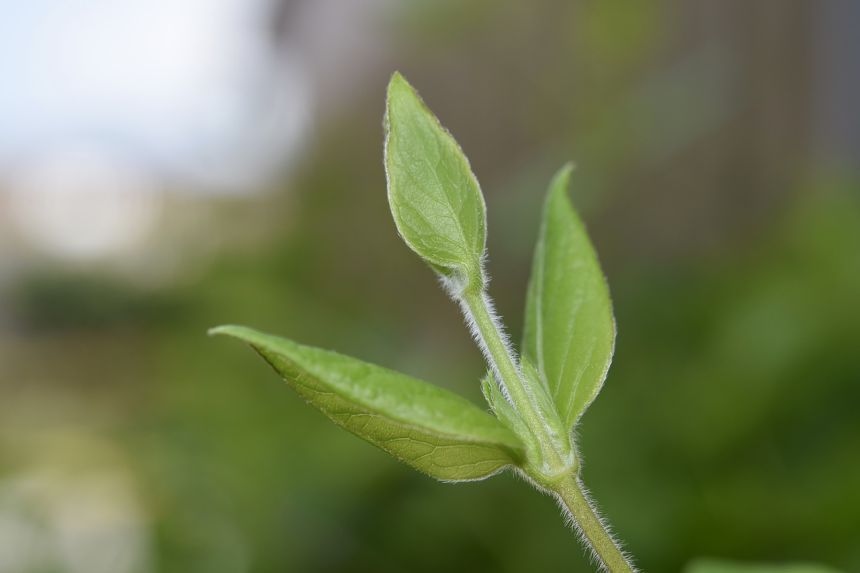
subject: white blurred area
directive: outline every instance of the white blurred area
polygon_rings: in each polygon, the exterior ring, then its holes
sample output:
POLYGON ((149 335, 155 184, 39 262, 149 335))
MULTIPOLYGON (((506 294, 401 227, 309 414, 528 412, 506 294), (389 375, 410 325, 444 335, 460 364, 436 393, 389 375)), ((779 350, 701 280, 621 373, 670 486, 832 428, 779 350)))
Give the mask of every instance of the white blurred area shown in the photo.
POLYGON ((126 254, 144 241, 158 221, 161 205, 161 194, 157 192, 158 183, 152 176, 133 164, 108 155, 104 150, 71 150, 47 157, 33 165, 7 175, 8 193, 8 214, 16 232, 38 250, 64 258, 82 261, 126 254))
POLYGON ((4 573, 33 573, 41 571, 62 571, 70 573, 144 573, 152 570, 149 521, 137 484, 121 451, 105 439, 76 427, 64 427, 28 435, 26 444, 18 444, 11 449, 20 461, 29 460, 20 471, 0 476, 0 570, 4 573), (40 448, 44 459, 27 453, 25 446, 40 448))
POLYGON ((40 473, 22 474, 0 481, 0 569, 9 573, 61 570, 71 573, 139 573, 149 570, 149 534, 142 511, 126 477, 108 472, 77 476, 62 475, 52 469, 40 473))
POLYGON ((198 197, 248 194, 264 187, 274 176, 283 174, 298 151, 310 124, 312 87, 297 57, 273 35, 271 18, 278 5, 268 0, 0 0, 0 201, 0 273, 14 268, 22 259, 40 257, 71 264, 126 260, 155 236, 170 199, 178 193, 198 197))

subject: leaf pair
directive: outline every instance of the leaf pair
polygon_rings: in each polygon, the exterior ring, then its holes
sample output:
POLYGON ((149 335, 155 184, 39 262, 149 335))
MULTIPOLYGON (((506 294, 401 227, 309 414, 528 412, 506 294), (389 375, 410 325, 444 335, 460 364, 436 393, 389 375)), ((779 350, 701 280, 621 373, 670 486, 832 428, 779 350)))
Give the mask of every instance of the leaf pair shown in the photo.
MULTIPOLYGON (((483 479, 510 465, 520 466, 534 445, 515 409, 493 381, 485 380, 483 389, 496 418, 456 394, 381 367, 233 325, 213 329, 211 333, 231 335, 250 344, 303 398, 341 426, 428 475, 448 482, 483 479)), ((525 377, 533 393, 543 390, 568 433, 600 390, 612 357, 615 329, 607 287, 589 239, 566 194, 571 168, 565 166, 553 180, 547 199, 528 292, 522 370, 533 364, 537 374, 525 377)), ((385 159, 390 207, 398 230, 406 244, 442 276, 453 296, 468 289, 482 293, 485 284, 482 266, 486 239, 485 203, 478 184, 461 149, 403 77, 395 73, 388 88, 385 159)))

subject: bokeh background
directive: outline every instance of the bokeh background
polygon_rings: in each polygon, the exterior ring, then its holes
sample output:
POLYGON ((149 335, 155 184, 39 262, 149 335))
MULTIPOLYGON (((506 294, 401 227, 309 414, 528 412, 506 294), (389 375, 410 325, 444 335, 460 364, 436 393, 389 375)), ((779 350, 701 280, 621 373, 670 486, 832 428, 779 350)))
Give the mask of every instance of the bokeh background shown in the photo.
POLYGON ((395 68, 406 75, 463 145, 484 188, 489 209, 491 290, 515 340, 521 332, 523 301, 544 186, 563 161, 577 162, 572 195, 587 222, 611 284, 619 328, 616 357, 603 392, 579 428, 587 483, 617 532, 647 572, 679 571, 695 556, 771 561, 806 560, 860 572, 860 34, 860 4, 850 0, 536 1, 491 0, 0 0, 0 570, 5 573, 591 571, 553 504, 508 474, 478 484, 444 485, 421 476, 335 426, 304 404, 250 351, 230 341, 205 337, 206 328, 222 323, 246 324, 393 367, 480 400, 481 357, 430 272, 398 239, 386 205, 381 126, 386 80, 395 68))

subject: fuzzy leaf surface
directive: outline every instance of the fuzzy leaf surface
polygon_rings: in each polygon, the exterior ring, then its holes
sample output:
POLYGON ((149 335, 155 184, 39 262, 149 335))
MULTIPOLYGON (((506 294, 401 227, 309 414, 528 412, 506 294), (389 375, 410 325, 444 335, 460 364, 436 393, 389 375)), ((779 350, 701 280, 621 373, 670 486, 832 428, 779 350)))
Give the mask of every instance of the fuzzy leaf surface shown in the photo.
POLYGON ((390 208, 398 231, 408 246, 442 275, 465 273, 471 280, 479 273, 486 240, 486 224, 485 203, 476 178, 472 172, 468 160, 455 140, 423 102, 415 90, 399 73, 394 73, 388 86, 386 112, 385 164, 390 208))
POLYGON ((209 332, 235 337, 249 344, 310 404, 317 408, 338 425, 384 450, 403 462, 435 478, 446 481, 466 481, 483 479, 521 460, 523 447, 518 437, 498 420, 467 400, 451 392, 391 370, 333 352, 307 346, 241 326, 221 326, 209 332))
POLYGON ((561 419, 568 429, 572 428, 600 391, 607 373, 614 350, 615 324, 608 288, 596 255, 585 229, 569 198, 567 189, 572 167, 566 166, 559 171, 551 182, 544 209, 527 297, 523 347, 524 358, 536 366, 548 387, 561 419))

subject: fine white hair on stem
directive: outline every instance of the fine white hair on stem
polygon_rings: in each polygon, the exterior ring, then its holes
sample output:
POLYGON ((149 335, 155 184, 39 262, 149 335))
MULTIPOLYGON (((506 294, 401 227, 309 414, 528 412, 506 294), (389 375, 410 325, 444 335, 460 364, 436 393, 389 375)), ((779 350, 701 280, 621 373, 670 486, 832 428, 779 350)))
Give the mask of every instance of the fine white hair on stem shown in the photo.
MULTIPOLYGON (((496 362, 476 321, 471 308, 462 293, 449 290, 447 281, 442 281, 450 295, 459 305, 469 331, 482 353, 493 374, 494 378, 506 400, 513 405, 513 401, 496 362)), ((515 367, 518 368, 517 357, 503 324, 489 295, 482 288, 481 295, 481 300, 494 327, 497 331, 507 353, 515 367)))
MULTIPOLYGON (((588 553, 591 561, 605 573, 612 573, 598 552, 575 517, 572 511, 560 493, 547 488, 539 484, 521 468, 517 467, 512 473, 522 479, 539 492, 554 498, 561 511, 566 526, 573 530, 588 553)), ((587 504, 588 508, 615 546, 619 548, 622 555, 629 565, 633 573, 640 573, 632 564, 632 556, 624 550, 619 541, 613 534, 611 527, 602 516, 591 496, 580 478, 575 477, 577 487, 587 504)))
MULTIPOLYGON (((571 509, 559 493, 551 492, 560 508, 567 525, 575 531, 581 542, 587 549, 593 563, 606 573, 612 573, 598 553, 582 527, 573 514, 571 509)), ((578 488, 590 511, 613 544, 617 547, 624 558, 629 564, 633 573, 639 572, 632 564, 632 556, 624 550, 608 522, 603 518, 591 496, 580 479, 576 478, 578 488)))

